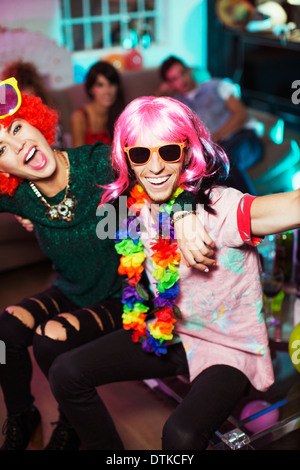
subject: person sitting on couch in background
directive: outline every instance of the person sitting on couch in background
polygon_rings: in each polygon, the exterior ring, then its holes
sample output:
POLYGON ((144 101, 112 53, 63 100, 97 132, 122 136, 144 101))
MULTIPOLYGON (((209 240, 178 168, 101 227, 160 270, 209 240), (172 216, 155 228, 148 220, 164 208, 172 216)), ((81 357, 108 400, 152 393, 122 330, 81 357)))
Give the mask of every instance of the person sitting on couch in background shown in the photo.
POLYGON ((209 130, 213 141, 219 144, 225 151, 231 160, 231 173, 226 184, 244 192, 256 193, 252 183, 246 172, 251 167, 261 159, 263 154, 263 145, 254 128, 254 120, 250 119, 246 108, 239 97, 235 86, 231 81, 215 78, 197 84, 193 76, 191 69, 179 58, 170 55, 160 66, 160 75, 162 82, 157 94, 172 96, 190 107, 209 130))
POLYGON ((74 148, 85 144, 92 144, 98 141, 101 141, 106 144, 111 144, 115 120, 123 109, 124 103, 123 91, 120 76, 117 70, 110 64, 104 61, 99 61, 92 66, 88 72, 85 83, 85 88, 87 93, 91 100, 87 105, 82 108, 75 111, 71 117, 71 128, 72 144, 74 148))

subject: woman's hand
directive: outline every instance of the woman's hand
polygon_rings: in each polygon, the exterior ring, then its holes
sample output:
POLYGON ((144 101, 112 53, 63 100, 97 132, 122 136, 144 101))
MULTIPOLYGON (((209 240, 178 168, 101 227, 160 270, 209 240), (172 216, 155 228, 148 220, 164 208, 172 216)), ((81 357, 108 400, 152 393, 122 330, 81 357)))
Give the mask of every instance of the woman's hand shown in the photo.
POLYGON ((204 272, 208 272, 212 266, 216 264, 214 257, 215 251, 215 244, 214 242, 205 230, 197 215, 191 213, 179 219, 174 222, 174 226, 177 242, 182 255, 184 258, 188 267, 192 267, 204 272))
POLYGON ((29 219, 25 219, 19 216, 15 215, 15 217, 17 220, 27 231, 32 232, 34 230, 34 226, 30 220, 29 219))

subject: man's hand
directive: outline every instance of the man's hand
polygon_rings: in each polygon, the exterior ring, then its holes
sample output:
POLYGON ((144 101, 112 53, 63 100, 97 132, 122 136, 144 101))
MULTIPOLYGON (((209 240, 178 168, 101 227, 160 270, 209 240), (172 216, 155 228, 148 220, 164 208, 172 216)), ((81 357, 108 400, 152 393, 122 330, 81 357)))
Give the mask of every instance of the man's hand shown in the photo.
POLYGON ((193 214, 189 214, 174 222, 174 227, 178 246, 185 261, 187 266, 195 268, 201 271, 208 272, 216 263, 214 258, 215 250, 215 244, 214 242, 205 230, 202 224, 197 216, 193 214))
POLYGON ((167 82, 162 82, 157 89, 155 95, 159 97, 162 96, 167 96, 172 97, 174 93, 174 92, 170 86, 167 82))

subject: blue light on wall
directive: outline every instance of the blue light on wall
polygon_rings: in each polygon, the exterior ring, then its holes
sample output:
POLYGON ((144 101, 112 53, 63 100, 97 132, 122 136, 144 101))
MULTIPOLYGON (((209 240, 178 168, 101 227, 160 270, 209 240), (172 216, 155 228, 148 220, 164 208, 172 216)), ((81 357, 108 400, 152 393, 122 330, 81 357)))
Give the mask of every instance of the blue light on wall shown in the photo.
POLYGON ((299 187, 300 171, 300 149, 296 140, 292 139, 290 142, 290 148, 284 157, 276 164, 258 178, 254 179, 254 183, 258 194, 261 195, 272 193, 290 191, 299 187))
POLYGON ((284 134, 284 123, 283 119, 278 119, 278 120, 275 126, 270 130, 269 135, 270 139, 275 143, 279 144, 283 142, 284 134))

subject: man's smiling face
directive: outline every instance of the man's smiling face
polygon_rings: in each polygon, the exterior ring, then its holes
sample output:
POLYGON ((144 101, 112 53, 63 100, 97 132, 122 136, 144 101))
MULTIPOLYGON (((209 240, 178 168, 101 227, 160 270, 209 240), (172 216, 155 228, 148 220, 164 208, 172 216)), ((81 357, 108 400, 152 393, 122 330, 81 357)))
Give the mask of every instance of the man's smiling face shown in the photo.
MULTIPOLYGON (((156 204, 167 202, 178 186, 186 151, 187 150, 183 150, 182 158, 178 161, 173 163, 162 160, 156 151, 154 151, 149 161, 143 165, 135 165, 131 163, 131 167, 134 172, 138 182, 144 189, 148 195, 152 203, 158 203, 156 204)), ((170 142, 159 140, 152 135, 151 140, 151 147, 155 147, 170 144, 170 142)), ((148 138, 146 143, 144 139, 138 138, 134 145, 144 147, 150 147, 148 138)))

